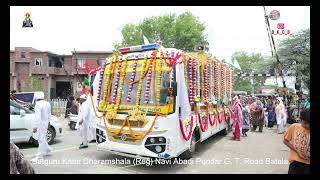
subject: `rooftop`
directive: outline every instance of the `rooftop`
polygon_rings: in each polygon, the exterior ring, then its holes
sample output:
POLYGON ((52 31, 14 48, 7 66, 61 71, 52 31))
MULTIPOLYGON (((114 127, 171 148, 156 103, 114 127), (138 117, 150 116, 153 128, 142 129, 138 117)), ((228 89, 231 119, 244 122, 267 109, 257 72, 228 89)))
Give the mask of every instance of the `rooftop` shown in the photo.
POLYGON ((43 51, 30 47, 15 47, 15 49, 25 49, 31 52, 41 52, 43 51))
MULTIPOLYGON (((30 47, 15 47, 15 49, 15 50, 14 50, 10 50, 10 53, 14 53, 16 49, 24 49, 24 51, 27 51, 37 53, 47 53, 55 55, 57 55, 57 53, 54 53, 50 51, 43 51, 30 47)), ((87 50, 89 51, 71 51, 72 54, 76 53, 77 54, 111 54, 114 52, 110 51, 93 51, 87 50)), ((72 56, 70 53, 70 55, 68 54, 64 54, 60 56, 72 56)))

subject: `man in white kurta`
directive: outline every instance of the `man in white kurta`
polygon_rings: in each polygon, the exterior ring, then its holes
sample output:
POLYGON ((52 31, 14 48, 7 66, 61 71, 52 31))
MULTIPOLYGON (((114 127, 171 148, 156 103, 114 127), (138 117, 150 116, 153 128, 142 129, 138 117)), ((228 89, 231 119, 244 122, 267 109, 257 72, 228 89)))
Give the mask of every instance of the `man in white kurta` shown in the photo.
POLYGON ((89 123, 90 117, 90 109, 89 104, 87 98, 88 97, 84 94, 80 96, 80 103, 81 103, 78 116, 79 120, 79 129, 82 142, 80 145, 80 149, 89 147, 88 146, 88 128, 90 121, 89 123))
POLYGON ((36 161, 40 159, 44 159, 42 158, 47 155, 53 149, 48 145, 47 138, 47 131, 51 117, 51 107, 50 103, 44 100, 44 94, 42 93, 40 94, 36 94, 35 115, 35 122, 33 125, 33 138, 38 141, 39 146, 38 147, 38 153, 34 159, 32 159, 32 161, 36 161))

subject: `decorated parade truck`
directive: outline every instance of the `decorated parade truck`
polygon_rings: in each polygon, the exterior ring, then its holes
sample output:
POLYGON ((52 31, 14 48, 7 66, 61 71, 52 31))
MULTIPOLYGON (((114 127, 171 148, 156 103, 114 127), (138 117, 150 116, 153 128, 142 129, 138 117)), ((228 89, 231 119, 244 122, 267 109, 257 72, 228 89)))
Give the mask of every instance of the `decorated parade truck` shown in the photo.
POLYGON ((106 151, 124 156, 138 158, 171 158, 181 156, 185 158, 191 158, 196 149, 196 144, 218 133, 227 134, 232 122, 230 109, 227 107, 231 104, 232 80, 232 69, 204 52, 185 52, 172 48, 165 48, 158 44, 149 44, 122 48, 118 49, 121 54, 112 56, 97 76, 99 84, 97 94, 89 98, 94 105, 95 114, 100 120, 97 126, 97 150, 106 151))

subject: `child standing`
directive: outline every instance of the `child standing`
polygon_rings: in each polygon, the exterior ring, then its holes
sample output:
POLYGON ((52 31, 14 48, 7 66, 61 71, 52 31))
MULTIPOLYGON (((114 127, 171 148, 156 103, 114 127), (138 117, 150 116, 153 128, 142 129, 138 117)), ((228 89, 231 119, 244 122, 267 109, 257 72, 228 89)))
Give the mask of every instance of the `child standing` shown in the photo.
POLYGON ((289 160, 290 164, 288 173, 291 174, 309 174, 310 172, 309 168, 310 164, 310 109, 306 109, 302 111, 301 111, 300 115, 301 123, 295 123, 290 126, 284 136, 284 144, 288 146, 290 149, 289 156, 289 160))

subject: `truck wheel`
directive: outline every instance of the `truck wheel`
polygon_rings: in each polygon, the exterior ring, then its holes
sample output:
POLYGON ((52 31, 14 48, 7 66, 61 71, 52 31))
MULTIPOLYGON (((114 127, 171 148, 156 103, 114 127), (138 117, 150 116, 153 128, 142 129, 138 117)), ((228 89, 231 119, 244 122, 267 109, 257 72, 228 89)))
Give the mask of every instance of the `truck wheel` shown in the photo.
POLYGON ((229 130, 228 131, 229 128, 227 126, 226 128, 221 131, 220 130, 220 135, 224 136, 227 135, 229 130))
POLYGON ((196 150, 196 144, 197 140, 196 136, 196 132, 194 131, 191 138, 190 145, 189 149, 188 149, 183 153, 182 153, 180 157, 181 159, 185 159, 187 160, 193 157, 194 154, 196 150))

